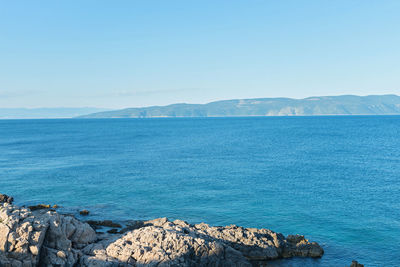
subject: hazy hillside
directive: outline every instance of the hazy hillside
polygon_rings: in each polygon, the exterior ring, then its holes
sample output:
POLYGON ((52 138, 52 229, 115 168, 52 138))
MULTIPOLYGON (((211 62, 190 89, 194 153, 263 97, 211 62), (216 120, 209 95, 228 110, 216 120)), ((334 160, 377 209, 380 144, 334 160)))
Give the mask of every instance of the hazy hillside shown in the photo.
POLYGON ((0 119, 28 119, 51 118, 70 118, 92 113, 95 112, 105 111, 107 109, 93 108, 34 108, 30 109, 26 108, 0 108, 0 119))
POLYGON ((131 108, 119 110, 102 112, 81 116, 81 118, 137 118, 160 117, 214 117, 237 116, 300 116, 323 115, 379 115, 400 114, 400 97, 396 95, 378 95, 364 96, 345 95, 341 96, 333 96, 311 97, 303 99, 277 98, 267 98, 228 100, 213 102, 206 104, 176 104, 165 106, 156 106, 141 108, 131 108))

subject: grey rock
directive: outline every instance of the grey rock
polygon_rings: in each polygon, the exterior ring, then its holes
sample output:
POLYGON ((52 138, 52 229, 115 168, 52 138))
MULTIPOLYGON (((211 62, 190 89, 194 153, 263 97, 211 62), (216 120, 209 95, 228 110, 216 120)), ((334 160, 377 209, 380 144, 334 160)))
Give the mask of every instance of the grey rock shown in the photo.
MULTIPOLYGON (((97 234, 89 224, 82 222, 71 216, 59 214, 55 211, 44 209, 38 209, 33 211, 3 202, 0 206, 0 266, 58 266, 63 267, 76 266, 107 267, 150 266, 233 266, 248 267, 258 265, 277 258, 298 256, 307 257, 319 257, 323 255, 324 251, 317 243, 309 241, 300 235, 290 235, 286 238, 281 234, 265 229, 245 228, 233 225, 222 227, 211 226, 203 223, 193 225, 181 220, 170 221, 166 218, 161 218, 149 221, 134 221, 124 229, 114 235, 104 234, 97 234)), ((362 265, 353 265, 357 267, 362 265)))

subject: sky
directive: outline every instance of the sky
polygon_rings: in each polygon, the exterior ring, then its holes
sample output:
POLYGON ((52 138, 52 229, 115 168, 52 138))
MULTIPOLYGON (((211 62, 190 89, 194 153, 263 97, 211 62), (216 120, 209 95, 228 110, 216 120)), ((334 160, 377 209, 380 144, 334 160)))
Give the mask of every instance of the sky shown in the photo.
POLYGON ((254 0, 214 0, 190 1, 184 0, 108 1, 94 0, 44 1, 12 1, 0 0, 0 108, 77 107, 123 108, 176 103, 204 103, 217 100, 241 98, 274 97, 286 97, 301 98, 312 96, 351 94, 363 95, 376 94, 400 94, 400 1, 396 0, 302 0, 284 1, 254 0))

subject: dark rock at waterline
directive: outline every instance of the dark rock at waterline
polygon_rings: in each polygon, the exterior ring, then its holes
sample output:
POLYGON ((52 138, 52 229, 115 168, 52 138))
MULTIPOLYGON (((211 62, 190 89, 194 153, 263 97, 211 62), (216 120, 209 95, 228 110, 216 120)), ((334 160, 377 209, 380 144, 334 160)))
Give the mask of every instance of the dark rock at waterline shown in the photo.
POLYGON ((14 198, 5 194, 0 194, 0 203, 7 203, 12 204, 12 203, 14 200, 14 198))
POLYGON ((122 234, 127 232, 130 231, 137 229, 138 229, 144 226, 144 221, 136 220, 132 221, 130 221, 127 223, 125 228, 121 229, 120 233, 122 233, 122 234))
POLYGON ((109 230, 106 232, 112 234, 116 234, 121 233, 117 230, 119 229, 114 228, 109 230))
POLYGON ((58 208, 58 205, 53 205, 53 206, 49 204, 37 204, 39 205, 28 206, 28 208, 32 211, 44 209, 52 209, 53 211, 58 208))
POLYGON ((310 242, 302 235, 288 235, 286 239, 287 241, 287 245, 284 249, 282 255, 284 258, 297 256, 306 257, 320 257, 323 253, 323 249, 315 242, 310 242))
POLYGON ((81 213, 79 214, 85 216, 89 215, 89 211, 85 209, 83 210, 82 210, 78 213, 81 213))
POLYGON ((122 228, 122 226, 121 225, 110 220, 97 221, 93 220, 89 220, 85 222, 89 224, 89 225, 97 227, 101 226, 115 228, 122 228))
POLYGON ((353 260, 351 265, 349 266, 352 267, 364 267, 364 265, 357 262, 358 261, 353 260))

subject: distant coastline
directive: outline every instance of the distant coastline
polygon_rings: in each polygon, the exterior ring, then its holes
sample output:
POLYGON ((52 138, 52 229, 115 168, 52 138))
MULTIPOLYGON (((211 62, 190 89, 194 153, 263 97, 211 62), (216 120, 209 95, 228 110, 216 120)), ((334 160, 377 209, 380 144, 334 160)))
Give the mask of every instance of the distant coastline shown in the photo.
POLYGON ((127 118, 167 118, 236 117, 310 116, 342 116, 389 115, 400 115, 400 96, 394 95, 371 95, 367 96, 345 95, 339 96, 318 96, 301 99, 285 98, 265 98, 243 99, 224 100, 212 102, 204 104, 193 104, 181 103, 162 106, 151 106, 147 107, 119 109, 115 110, 102 108, 92 108, 88 107, 78 108, 0 108, 0 119, 69 119, 74 118, 87 119, 110 118, 108 119, 127 118))
POLYGON ((100 112, 79 116, 76 118, 164 118, 197 117, 255 117, 278 116, 335 116, 358 115, 400 115, 400 96, 394 95, 376 95, 366 96, 345 95, 341 96, 325 96, 311 97, 302 99, 282 98, 264 98, 225 100, 202 104, 175 104, 164 106, 155 106, 139 108, 130 108, 110 111, 100 112))

